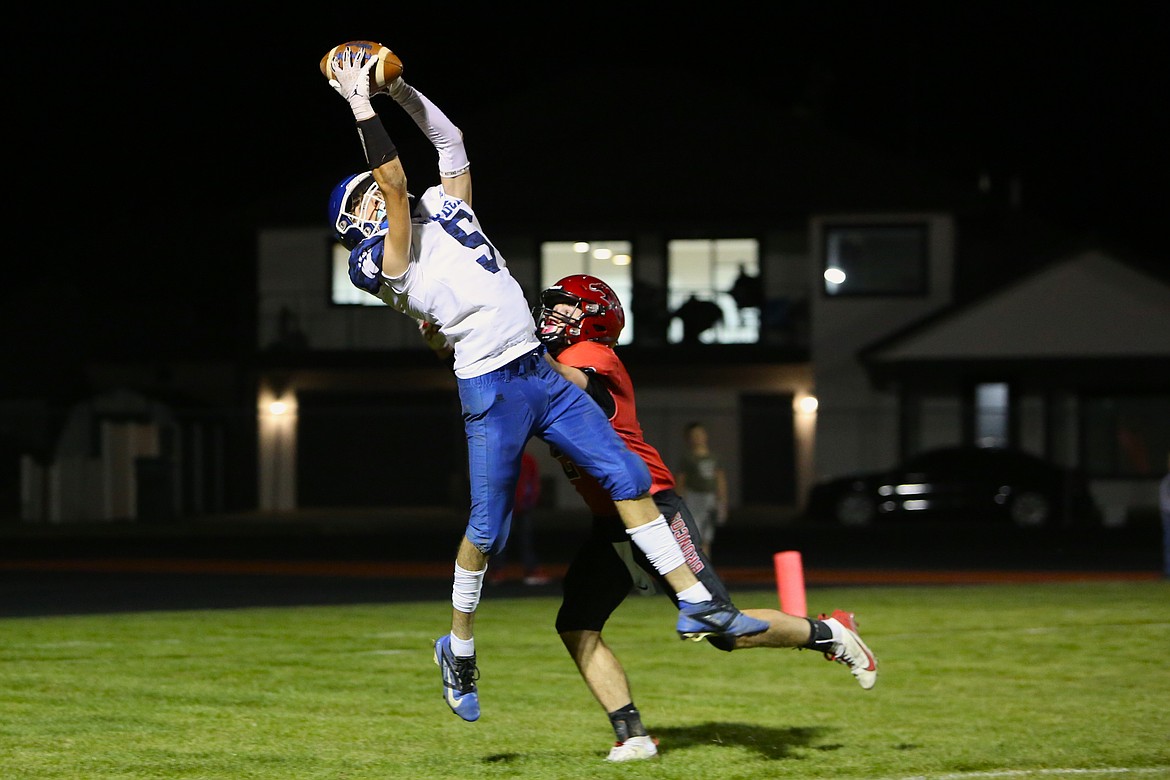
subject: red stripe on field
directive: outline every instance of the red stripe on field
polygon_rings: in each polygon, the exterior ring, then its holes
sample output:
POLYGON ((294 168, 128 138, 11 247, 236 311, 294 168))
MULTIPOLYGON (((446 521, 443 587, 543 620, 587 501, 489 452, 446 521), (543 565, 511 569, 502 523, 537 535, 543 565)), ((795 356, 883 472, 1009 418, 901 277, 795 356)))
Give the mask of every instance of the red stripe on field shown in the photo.
MULTIPOLYGON (((1094 581, 1153 581, 1162 579, 1161 573, 1154 571, 1008 570, 932 570, 898 569, 805 569, 805 585, 876 584, 894 585, 953 584, 1007 584, 1094 581)), ((721 576, 728 582, 775 583, 775 574, 772 570, 732 568, 720 569, 721 576)))
POLYGON ((407 562, 295 561, 186 559, 132 559, 108 558, 104 559, 68 559, 13 561, 0 561, 0 570, 147 573, 244 574, 315 576, 429 578, 453 574, 454 564, 407 562))
MULTIPOLYGON (((98 559, 0 560, 0 571, 58 571, 99 573, 230 574, 350 577, 364 578, 447 579, 453 574, 453 563, 416 562, 295 561, 186 559, 102 558, 98 559)), ((885 585, 968 584, 1006 584, 1096 581, 1155 581, 1163 579, 1162 573, 1155 571, 1003 570, 832 569, 812 568, 804 571, 806 585, 880 584, 885 585)), ((775 584, 775 572, 771 567, 721 567, 718 574, 729 584, 775 584)), ((565 573, 565 565, 544 566, 550 577, 559 578, 565 573)))

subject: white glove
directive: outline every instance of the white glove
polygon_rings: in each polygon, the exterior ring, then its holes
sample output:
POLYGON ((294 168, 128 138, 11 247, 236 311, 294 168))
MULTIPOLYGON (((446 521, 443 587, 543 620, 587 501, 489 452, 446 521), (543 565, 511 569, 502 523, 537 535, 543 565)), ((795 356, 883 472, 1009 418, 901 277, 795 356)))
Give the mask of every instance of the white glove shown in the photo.
POLYGON ((347 50, 338 57, 333 64, 334 78, 328 82, 349 104, 356 120, 361 121, 372 118, 376 115, 370 101, 369 84, 369 72, 379 61, 378 56, 368 56, 362 52, 347 50))
POLYGON ((446 338, 439 330, 438 326, 432 323, 422 320, 417 320, 420 333, 428 346, 440 357, 446 357, 453 353, 453 350, 446 338))

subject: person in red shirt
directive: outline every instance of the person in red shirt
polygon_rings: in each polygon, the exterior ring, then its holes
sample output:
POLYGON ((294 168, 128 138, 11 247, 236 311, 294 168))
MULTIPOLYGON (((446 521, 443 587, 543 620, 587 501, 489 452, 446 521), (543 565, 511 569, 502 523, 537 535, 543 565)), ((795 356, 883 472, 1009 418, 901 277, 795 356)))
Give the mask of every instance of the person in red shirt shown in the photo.
MULTIPOLYGON (((593 514, 591 535, 570 562, 563 579, 563 600, 556 619, 556 629, 593 695, 608 715, 617 740, 606 760, 625 761, 652 758, 657 754, 657 742, 648 733, 633 702, 625 670, 601 635, 609 616, 633 590, 648 592, 660 589, 674 601, 675 597, 636 547, 631 545, 613 504, 599 484, 561 452, 553 453, 593 514)), ((645 440, 637 415, 632 380, 614 348, 625 322, 624 311, 616 294, 604 281, 592 276, 580 274, 566 277, 541 292, 537 321, 539 338, 549 349, 546 359, 561 374, 580 387, 597 402, 629 449, 644 459, 652 478, 651 494, 683 549, 685 561, 700 581, 721 598, 730 599, 727 588, 703 551, 698 527, 684 500, 675 491, 675 478, 655 448, 645 440)), ((771 609, 750 609, 743 612, 768 622, 770 628, 764 633, 739 638, 706 637, 714 647, 726 651, 757 647, 813 649, 847 666, 864 689, 872 688, 876 681, 876 659, 857 634, 853 614, 839 610, 814 620, 771 609)))
MULTIPOLYGON (((543 571, 536 548, 533 515, 541 497, 541 480, 538 462, 531 453, 523 451, 520 473, 516 488, 513 510, 512 528, 519 544, 523 573, 523 584, 532 586, 549 584, 551 578, 543 571)), ((508 581, 510 573, 508 563, 510 548, 506 548, 496 555, 489 572, 489 583, 502 584, 508 581)))

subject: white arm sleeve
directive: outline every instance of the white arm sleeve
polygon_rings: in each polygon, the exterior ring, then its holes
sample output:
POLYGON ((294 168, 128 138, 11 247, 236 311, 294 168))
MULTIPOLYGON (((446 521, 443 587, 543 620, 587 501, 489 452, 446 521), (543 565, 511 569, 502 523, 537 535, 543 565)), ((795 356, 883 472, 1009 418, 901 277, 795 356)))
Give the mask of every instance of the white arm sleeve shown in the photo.
POLYGON ((440 109, 423 94, 408 84, 400 77, 389 86, 388 93, 407 112, 436 148, 439 158, 439 170, 441 177, 452 178, 465 172, 470 168, 462 138, 462 133, 440 109))

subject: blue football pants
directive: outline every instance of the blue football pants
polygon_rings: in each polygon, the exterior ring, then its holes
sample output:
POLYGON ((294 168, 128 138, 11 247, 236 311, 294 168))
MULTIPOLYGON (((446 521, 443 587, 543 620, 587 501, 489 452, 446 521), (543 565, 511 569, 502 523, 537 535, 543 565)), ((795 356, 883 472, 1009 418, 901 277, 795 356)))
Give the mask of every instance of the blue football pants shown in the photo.
POLYGON ((515 489, 519 476, 521 455, 529 439, 535 436, 565 452, 579 466, 596 478, 615 500, 633 499, 647 494, 651 484, 650 474, 642 459, 628 449, 597 404, 585 392, 559 374, 545 362, 542 348, 501 368, 477 377, 457 380, 467 440, 471 504, 466 536, 475 547, 488 556, 504 549, 510 530, 515 489))

